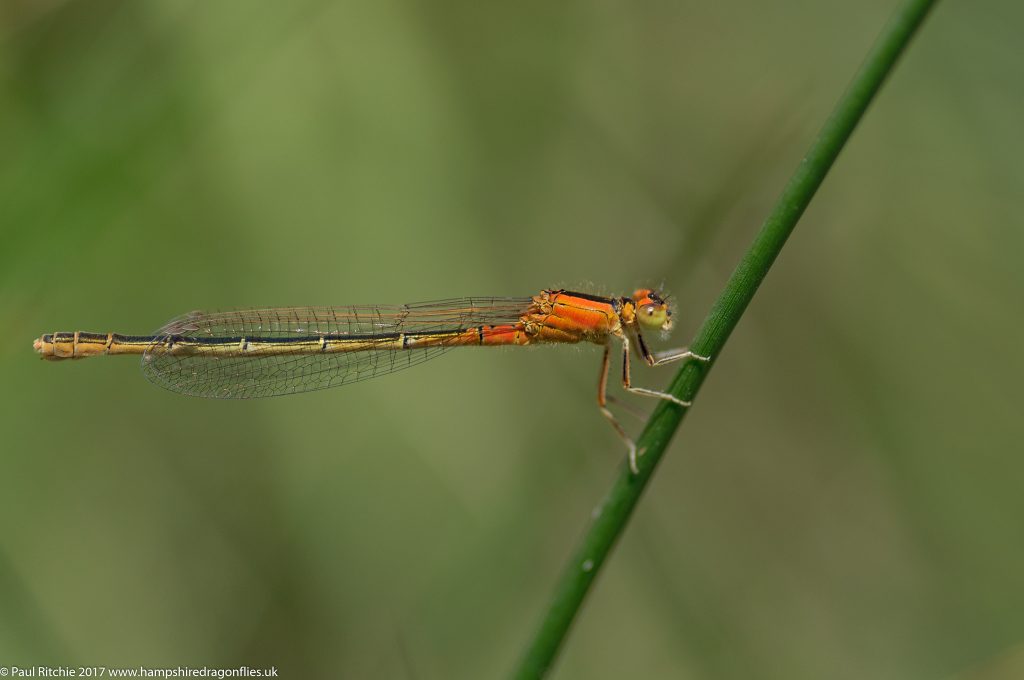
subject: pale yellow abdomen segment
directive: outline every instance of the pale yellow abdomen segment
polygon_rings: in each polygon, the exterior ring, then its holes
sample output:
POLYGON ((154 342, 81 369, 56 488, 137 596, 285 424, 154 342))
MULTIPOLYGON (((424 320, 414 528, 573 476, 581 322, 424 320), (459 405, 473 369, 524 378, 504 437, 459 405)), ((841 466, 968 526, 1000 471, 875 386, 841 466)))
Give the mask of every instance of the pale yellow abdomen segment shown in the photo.
POLYGON ((127 336, 114 333, 101 334, 76 331, 77 332, 59 332, 42 336, 34 341, 33 348, 46 360, 77 359, 106 354, 143 354, 154 342, 154 336, 127 336))

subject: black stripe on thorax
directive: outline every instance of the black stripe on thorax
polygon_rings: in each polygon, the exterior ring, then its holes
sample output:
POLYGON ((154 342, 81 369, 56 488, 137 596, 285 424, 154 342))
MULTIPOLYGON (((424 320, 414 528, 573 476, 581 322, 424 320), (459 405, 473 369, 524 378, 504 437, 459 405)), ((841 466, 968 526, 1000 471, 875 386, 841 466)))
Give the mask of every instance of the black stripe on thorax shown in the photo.
POLYGON ((614 305, 617 301, 617 299, 573 291, 561 290, 559 293, 592 301, 597 302, 614 305))

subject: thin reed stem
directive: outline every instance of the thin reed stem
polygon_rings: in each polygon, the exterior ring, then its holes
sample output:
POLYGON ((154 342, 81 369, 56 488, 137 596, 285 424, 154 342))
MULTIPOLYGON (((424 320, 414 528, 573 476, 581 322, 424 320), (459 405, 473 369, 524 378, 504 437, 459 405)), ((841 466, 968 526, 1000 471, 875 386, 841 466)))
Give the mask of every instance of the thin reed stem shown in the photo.
MULTIPOLYGON (((692 342, 692 349, 699 354, 717 358, 792 231, 868 107, 936 0, 906 0, 884 29, 804 157, 692 342)), ((513 676, 524 680, 543 677, 551 667, 586 596, 626 524, 687 410, 664 400, 655 409, 637 443, 645 453, 640 459, 639 474, 633 475, 625 465, 564 571, 542 620, 513 676)), ((693 400, 715 360, 710 363, 688 362, 675 376, 668 391, 684 400, 693 400)))

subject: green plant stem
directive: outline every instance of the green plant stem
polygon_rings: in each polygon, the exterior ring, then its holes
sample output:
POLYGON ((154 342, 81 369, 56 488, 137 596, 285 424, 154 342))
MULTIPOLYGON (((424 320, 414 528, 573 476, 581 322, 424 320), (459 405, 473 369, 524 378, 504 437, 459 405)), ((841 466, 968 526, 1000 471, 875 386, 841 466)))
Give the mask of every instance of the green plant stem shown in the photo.
MULTIPOLYGON (((692 342, 692 349, 699 354, 717 358, 793 229, 869 105, 936 0, 907 0, 889 22, 796 170, 692 342)), ((623 529, 687 410, 663 400, 655 409, 637 443, 642 451, 639 474, 633 476, 626 465, 610 490, 578 548, 563 573, 549 607, 513 677, 524 679, 543 677, 553 663, 589 589, 623 529)), ((679 370, 668 391, 685 400, 693 400, 712 365, 690 361, 679 370)))

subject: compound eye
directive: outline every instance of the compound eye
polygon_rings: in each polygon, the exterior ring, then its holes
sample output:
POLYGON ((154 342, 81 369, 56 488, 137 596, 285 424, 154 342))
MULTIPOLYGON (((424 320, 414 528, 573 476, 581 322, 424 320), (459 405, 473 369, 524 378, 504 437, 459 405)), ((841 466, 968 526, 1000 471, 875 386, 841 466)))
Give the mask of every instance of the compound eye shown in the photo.
POLYGON ((651 329, 660 329, 665 325, 668 319, 668 313, 664 304, 649 303, 651 304, 642 305, 638 310, 637 316, 639 322, 643 327, 651 329))

